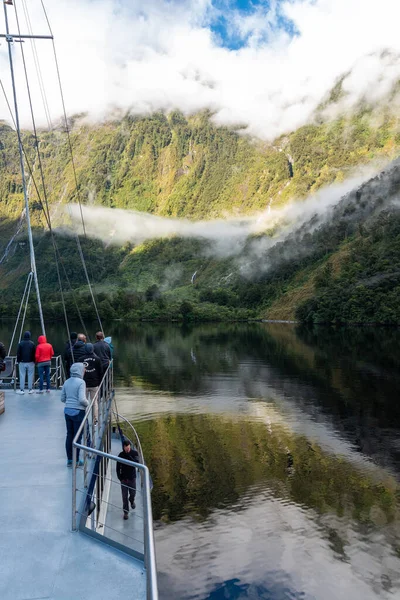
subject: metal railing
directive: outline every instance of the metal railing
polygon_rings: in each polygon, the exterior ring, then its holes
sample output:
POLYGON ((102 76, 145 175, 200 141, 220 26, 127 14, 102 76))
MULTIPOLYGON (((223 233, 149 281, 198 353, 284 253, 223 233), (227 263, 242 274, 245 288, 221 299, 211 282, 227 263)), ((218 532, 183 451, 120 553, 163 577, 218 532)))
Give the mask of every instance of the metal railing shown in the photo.
MULTIPOLYGON (((114 397, 113 378, 113 366, 111 362, 103 377, 101 384, 92 398, 82 422, 73 441, 72 472, 72 531, 80 530, 131 555, 144 563, 147 583, 147 600, 158 600, 157 577, 151 501, 151 480, 148 468, 143 464, 125 460, 111 453, 112 427, 112 405, 114 397), (126 464, 137 469, 140 480, 140 496, 143 508, 142 515, 136 509, 133 523, 140 526, 139 531, 141 539, 135 538, 131 531, 114 526, 112 511, 122 511, 122 507, 110 501, 110 488, 117 492, 116 487, 120 488, 121 482, 112 478, 117 463, 126 464), (83 473, 81 477, 79 466, 83 466, 83 473)), ((140 440, 138 444, 140 460, 142 460, 140 440)))
POLYGON ((138 451, 139 456, 139 460, 143 465, 144 463, 144 457, 142 448, 139 436, 138 435, 136 430, 130 421, 115 411, 113 411, 113 414, 116 418, 118 422, 118 418, 119 419, 123 420, 130 429, 134 435, 137 449, 138 451))
MULTIPOLYGON (((5 360, 6 364, 6 371, 0 374, 0 387, 9 388, 16 390, 19 385, 19 370, 17 361, 17 357, 13 355, 14 356, 7 356, 5 360)), ((62 356, 58 355, 51 358, 50 377, 51 384, 57 389, 61 388, 65 379, 65 374, 62 356)), ((39 380, 38 378, 34 380, 34 387, 37 387, 39 380)))

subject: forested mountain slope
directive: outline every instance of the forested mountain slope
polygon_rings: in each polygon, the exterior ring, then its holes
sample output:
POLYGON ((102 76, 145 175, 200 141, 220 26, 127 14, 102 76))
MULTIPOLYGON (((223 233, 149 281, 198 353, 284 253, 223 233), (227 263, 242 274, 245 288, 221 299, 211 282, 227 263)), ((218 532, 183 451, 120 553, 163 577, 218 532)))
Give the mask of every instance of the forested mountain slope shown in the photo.
MULTIPOLYGON (((103 244, 103 240, 81 239, 105 316, 112 317, 152 318, 223 319, 258 317, 318 320, 400 322, 397 283, 400 254, 398 235, 400 228, 395 201, 398 193, 398 165, 394 165, 383 177, 366 184, 345 199, 328 215, 300 228, 284 239, 274 229, 250 238, 236 255, 215 255, 206 240, 175 237, 119 247, 103 244), (190 277, 197 270, 193 286, 190 277)), ((209 112, 186 117, 177 112, 138 118, 129 117, 96 125, 85 124, 84 119, 75 119, 71 133, 80 198, 84 204, 133 209, 159 215, 200 219, 250 214, 301 200, 326 185, 343 181, 361 164, 396 158, 400 147, 399 119, 385 109, 373 112, 364 108, 354 115, 328 123, 317 121, 271 143, 250 139, 241 131, 213 126, 209 112)), ((23 207, 15 133, 4 123, 0 128, 0 286, 8 291, 9 302, 1 309, 3 314, 12 313, 29 266, 24 225, 4 255, 9 239, 18 231, 23 207)), ((66 133, 61 129, 40 134, 40 149, 53 222, 57 227, 66 219, 61 205, 78 200, 66 133)), ((47 311, 56 317, 60 308, 57 279, 49 235, 44 232, 45 223, 35 186, 31 185, 31 204, 39 271, 47 297, 47 311)), ((64 269, 74 286, 85 299, 83 274, 73 237, 57 234, 64 269)), ((24 132, 24 145, 39 190, 42 194, 32 134, 24 132)))

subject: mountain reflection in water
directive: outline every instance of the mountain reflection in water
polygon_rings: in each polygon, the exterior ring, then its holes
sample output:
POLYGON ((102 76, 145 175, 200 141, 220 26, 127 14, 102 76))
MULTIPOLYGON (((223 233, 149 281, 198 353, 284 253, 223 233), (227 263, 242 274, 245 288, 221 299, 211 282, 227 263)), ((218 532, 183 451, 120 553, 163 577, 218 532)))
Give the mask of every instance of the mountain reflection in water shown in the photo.
MULTIPOLYGON (((213 325, 195 326, 135 324, 130 327, 113 322, 109 329, 116 351, 116 374, 118 410, 133 421, 141 436, 147 462, 154 480, 153 505, 161 600, 283 599, 348 600, 396 599, 400 597, 400 521, 399 517, 400 429, 400 332, 396 329, 304 329, 289 325, 213 325)), ((63 344, 56 329, 47 333, 57 348, 63 344)))
POLYGON ((154 326, 136 330, 122 350, 126 367, 120 375, 119 405, 125 415, 133 416, 144 442, 146 457, 154 479, 153 502, 162 598, 208 599, 217 598, 299 598, 364 600, 395 597, 400 593, 400 559, 398 497, 399 448, 397 444, 400 420, 397 398, 400 390, 397 361, 400 340, 397 330, 323 329, 312 332, 284 325, 220 326, 187 328, 154 326), (134 374, 135 391, 126 385, 134 374))

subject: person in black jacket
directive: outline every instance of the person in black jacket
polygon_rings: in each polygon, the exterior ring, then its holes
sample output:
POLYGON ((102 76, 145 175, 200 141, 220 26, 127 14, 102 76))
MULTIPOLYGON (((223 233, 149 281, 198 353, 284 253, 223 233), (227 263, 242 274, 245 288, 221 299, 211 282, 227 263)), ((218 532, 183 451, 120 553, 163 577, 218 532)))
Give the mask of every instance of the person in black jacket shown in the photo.
POLYGON ((28 377, 28 393, 33 395, 33 384, 35 364, 35 345, 31 339, 31 333, 27 331, 23 334, 23 339, 19 342, 17 350, 17 362, 19 366, 20 389, 16 392, 23 395, 25 391, 25 385, 26 373, 28 377))
POLYGON ((96 341, 94 345, 94 351, 100 359, 102 363, 103 371, 103 375, 109 365, 111 360, 111 353, 110 346, 104 340, 104 334, 101 332, 96 332, 96 341))
MULTIPOLYGON (((85 346, 85 354, 78 362, 83 362, 85 366, 84 380, 86 383, 86 389, 88 396, 88 400, 91 401, 95 396, 102 379, 103 372, 100 358, 93 352, 93 344, 87 343, 85 346)), ((98 402, 96 398, 93 407, 93 413, 94 423, 97 424, 98 420, 98 402)))
POLYGON ((77 362, 83 362, 83 358, 86 353, 86 336, 82 333, 78 333, 77 340, 73 346, 66 350, 65 358, 67 363, 67 360, 70 365, 77 362))
POLYGON ((78 336, 76 332, 71 332, 70 339, 66 342, 64 354, 65 370, 66 374, 66 378, 70 378, 70 368, 73 363, 73 349, 76 342, 78 336))
MULTIPOLYGON (((117 466, 116 470, 118 479, 121 483, 121 487, 123 506, 123 518, 127 521, 129 512, 128 495, 131 508, 135 509, 136 479, 136 467, 117 462, 117 466)), ((139 462, 139 456, 137 451, 133 448, 131 448, 131 444, 129 440, 124 440, 123 445, 123 451, 119 453, 119 458, 121 458, 135 462, 139 462)))

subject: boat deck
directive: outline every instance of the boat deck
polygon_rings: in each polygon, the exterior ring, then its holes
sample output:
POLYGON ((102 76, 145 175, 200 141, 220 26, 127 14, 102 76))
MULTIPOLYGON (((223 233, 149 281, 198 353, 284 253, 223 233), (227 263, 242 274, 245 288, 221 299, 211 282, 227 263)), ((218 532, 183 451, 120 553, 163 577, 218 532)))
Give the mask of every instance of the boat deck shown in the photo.
MULTIPOLYGON (((123 520, 121 488, 119 480, 117 479, 115 465, 110 463, 109 484, 108 505, 107 509, 104 529, 104 533, 115 541, 132 549, 144 555, 143 522, 143 499, 141 491, 141 478, 140 473, 137 473, 137 490, 135 500, 136 506, 134 510, 130 509, 128 522, 123 520)), ((121 442, 115 438, 112 442, 111 453, 117 456, 121 451, 121 442)))
MULTIPOLYGON (((0 596, 1 600, 103 600, 110 600, 122 598, 141 599, 146 598, 146 577, 143 563, 113 548, 79 532, 71 532, 72 470, 66 467, 65 444, 65 423, 59 391, 53 391, 49 394, 20 396, 11 391, 6 391, 6 411, 0 417, 0 596)), ((134 518, 123 522, 121 511, 115 513, 112 525, 124 534, 123 526, 136 527, 134 518)), ((77 485, 82 486, 82 474, 77 485)), ((139 518, 141 507, 137 506, 139 518)))

